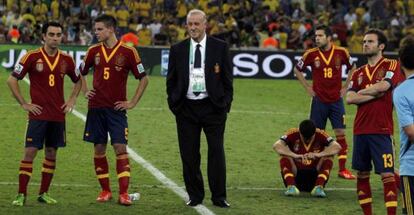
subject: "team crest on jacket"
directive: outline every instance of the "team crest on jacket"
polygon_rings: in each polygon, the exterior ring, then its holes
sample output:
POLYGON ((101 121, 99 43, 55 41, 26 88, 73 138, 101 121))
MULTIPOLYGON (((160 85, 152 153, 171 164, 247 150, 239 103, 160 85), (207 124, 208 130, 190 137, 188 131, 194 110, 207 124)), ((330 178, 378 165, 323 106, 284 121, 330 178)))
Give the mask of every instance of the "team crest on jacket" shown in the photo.
POLYGON ((341 58, 337 56, 335 56, 335 66, 337 70, 339 70, 341 66, 341 58))
POLYGON ((218 63, 216 63, 214 67, 214 71, 216 74, 220 73, 220 67, 218 63))
POLYGON ((97 53, 95 56, 94 62, 95 60, 95 65, 99 65, 100 61, 100 53, 97 53))
POLYGON ((122 70, 123 65, 124 67, 125 61, 125 57, 121 54, 122 55, 117 55, 115 59, 115 67, 116 71, 118 71, 122 70))
POLYGON ((36 71, 41 72, 42 72, 44 68, 43 64, 43 60, 42 59, 38 59, 36 62, 36 67, 35 65, 36 71))
POLYGON ((320 58, 318 57, 316 57, 314 62, 314 66, 317 68, 321 67, 320 66, 320 58))

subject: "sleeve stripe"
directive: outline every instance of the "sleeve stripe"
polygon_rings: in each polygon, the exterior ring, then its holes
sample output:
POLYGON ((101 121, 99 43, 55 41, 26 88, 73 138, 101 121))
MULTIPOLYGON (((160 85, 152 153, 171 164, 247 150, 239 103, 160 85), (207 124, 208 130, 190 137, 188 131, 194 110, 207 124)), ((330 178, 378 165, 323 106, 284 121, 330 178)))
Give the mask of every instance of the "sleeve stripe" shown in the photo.
POLYGON ((22 59, 20 61, 21 64, 25 64, 25 63, 29 57, 31 55, 39 52, 39 51, 37 48, 36 50, 28 51, 30 52, 26 53, 26 55, 22 57, 22 59))
POLYGON ((127 46, 123 44, 122 45, 122 46, 132 51, 134 55, 136 62, 139 63, 141 62, 141 60, 136 49, 132 47, 127 46))

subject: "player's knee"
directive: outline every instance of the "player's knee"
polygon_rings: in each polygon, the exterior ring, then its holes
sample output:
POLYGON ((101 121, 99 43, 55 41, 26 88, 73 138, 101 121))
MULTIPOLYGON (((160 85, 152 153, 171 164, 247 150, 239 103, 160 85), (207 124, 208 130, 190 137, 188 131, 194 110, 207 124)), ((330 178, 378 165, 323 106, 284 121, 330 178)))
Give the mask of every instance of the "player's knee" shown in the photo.
POLYGON ((113 145, 115 152, 116 155, 126 154, 127 152, 126 145, 124 144, 113 144, 113 145))
POLYGON ((94 148, 95 154, 95 155, 102 156, 106 154, 106 144, 95 144, 94 148))
POLYGON ((357 177, 360 178, 369 178, 370 176, 370 172, 362 171, 358 171, 357 173, 357 177))
POLYGON ((46 147, 45 150, 45 157, 49 159, 55 160, 56 159, 57 149, 52 147, 46 147))

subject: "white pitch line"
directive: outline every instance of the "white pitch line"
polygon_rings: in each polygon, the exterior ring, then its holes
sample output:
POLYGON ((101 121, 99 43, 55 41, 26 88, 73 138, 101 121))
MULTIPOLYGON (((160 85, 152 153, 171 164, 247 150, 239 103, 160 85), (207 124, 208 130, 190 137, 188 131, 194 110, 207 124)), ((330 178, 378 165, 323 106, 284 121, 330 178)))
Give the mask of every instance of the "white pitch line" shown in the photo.
MULTIPOLYGON (((255 191, 259 190, 280 191, 284 191, 287 189, 285 188, 280 188, 282 187, 277 188, 267 187, 227 187, 227 190, 234 190, 255 191)), ((62 187, 96 187, 96 185, 78 184, 74 184, 62 183, 60 184, 56 183, 52 183, 51 186, 62 187)), ((333 187, 328 187, 323 190, 332 191, 352 191, 352 192, 356 191, 356 188, 333 187)), ((138 185, 130 185, 130 187, 135 187, 140 188, 138 187, 153 188, 155 187, 160 188, 165 188, 169 189, 169 186, 161 185, 162 186, 157 185, 145 184, 142 184, 138 185)), ((2 181, 4 182, 0 182, 0 186, 13 186, 18 185, 18 182, 8 182, 2 181)), ((30 185, 33 186, 38 186, 41 184, 39 183, 35 183, 31 182, 30 185)), ((180 186, 174 185, 179 189, 183 189, 185 188, 180 186)), ((381 191, 383 189, 378 189, 376 190, 381 191)), ((208 189, 208 186, 204 188, 208 189)), ((185 191, 184 194, 186 195, 185 191)))
MULTIPOLYGON (((187 201, 188 197, 188 196, 185 190, 177 185, 176 183, 167 177, 159 170, 155 167, 149 162, 135 152, 134 150, 127 146, 127 151, 130 157, 151 173, 154 177, 184 200, 185 201, 187 201)), ((199 205, 195 207, 193 207, 199 214, 206 215, 215 215, 214 213, 205 206, 203 205, 199 205)), ((86 116, 80 112, 79 112, 75 109, 73 109, 72 113, 83 121, 86 122, 86 116)), ((30 82, 25 76, 24 80, 26 83, 30 85, 30 82)))

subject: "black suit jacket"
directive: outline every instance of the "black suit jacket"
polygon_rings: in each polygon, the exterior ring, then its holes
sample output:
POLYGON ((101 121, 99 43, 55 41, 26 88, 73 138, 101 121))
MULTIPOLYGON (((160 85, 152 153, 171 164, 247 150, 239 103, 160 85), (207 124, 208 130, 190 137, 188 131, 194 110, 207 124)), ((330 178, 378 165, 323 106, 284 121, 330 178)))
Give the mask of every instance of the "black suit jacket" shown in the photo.
MULTIPOLYGON (((224 41, 211 37, 207 36, 205 55, 205 80, 208 97, 217 109, 217 110, 229 112, 233 98, 233 86, 232 84, 233 76, 231 68, 228 46, 224 41)), ((167 79, 166 83, 167 87, 168 102, 170 110, 175 114, 178 113, 185 100, 189 84, 189 57, 190 39, 187 39, 172 46, 169 53, 169 59, 167 79)))

